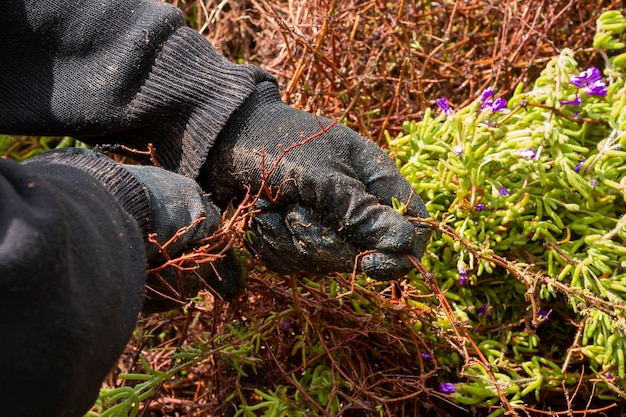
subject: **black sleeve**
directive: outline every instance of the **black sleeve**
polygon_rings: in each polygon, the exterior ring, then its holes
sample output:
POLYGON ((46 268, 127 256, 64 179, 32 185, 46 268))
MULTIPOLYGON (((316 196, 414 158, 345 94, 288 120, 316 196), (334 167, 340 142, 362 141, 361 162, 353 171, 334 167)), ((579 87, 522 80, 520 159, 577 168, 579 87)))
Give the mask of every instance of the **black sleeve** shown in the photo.
MULTIPOLYGON (((0 327, 2 334, 0 345, 0 400, 3 416, 82 416, 95 401, 102 381, 123 350, 133 330, 142 303, 145 275, 145 249, 142 229, 131 213, 142 215, 150 208, 140 185, 130 177, 118 186, 141 198, 121 202, 86 170, 72 166, 72 156, 50 154, 22 164, 0 158, 0 327)), ((98 169, 102 176, 109 173, 119 179, 114 167, 103 160, 98 169)))
POLYGON ((155 145, 157 158, 164 167, 191 177, 196 176, 218 134, 232 113, 253 90, 256 84, 272 78, 257 67, 230 63, 197 32, 186 26, 181 12, 176 7, 153 0, 61 0, 55 1, 9 0, 3 4, 3 16, 0 30, 0 132, 10 134, 55 135, 70 135, 91 143, 119 143, 139 149, 146 149, 147 142, 155 145))

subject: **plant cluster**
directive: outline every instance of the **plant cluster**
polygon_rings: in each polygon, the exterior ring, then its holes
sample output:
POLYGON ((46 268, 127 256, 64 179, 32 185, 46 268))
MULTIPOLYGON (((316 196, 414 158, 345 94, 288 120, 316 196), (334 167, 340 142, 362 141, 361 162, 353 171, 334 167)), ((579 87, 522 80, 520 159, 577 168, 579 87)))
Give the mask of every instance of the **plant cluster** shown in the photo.
POLYGON ((435 277, 454 312, 454 324, 449 315, 440 314, 441 330, 464 327, 464 337, 475 349, 465 351, 458 346, 459 357, 446 349, 434 353, 441 366, 449 370, 440 388, 457 403, 490 410, 494 416, 507 411, 532 409, 532 405, 560 395, 570 413, 578 395, 588 399, 625 399, 626 301, 626 84, 626 54, 621 40, 626 20, 620 11, 607 11, 599 17, 593 45, 605 59, 605 69, 579 67, 572 50, 565 49, 549 63, 527 92, 521 83, 507 101, 488 87, 473 103, 455 110, 444 96, 437 100, 439 116, 428 110, 420 122, 405 122, 406 134, 388 141, 401 171, 423 197, 432 216, 432 225, 437 229, 422 263, 435 277))
POLYGON ((0 135, 0 157, 3 157, 18 161, 22 161, 29 158, 52 149, 71 147, 85 147, 86 145, 70 137, 50 137, 18 136, 0 135))

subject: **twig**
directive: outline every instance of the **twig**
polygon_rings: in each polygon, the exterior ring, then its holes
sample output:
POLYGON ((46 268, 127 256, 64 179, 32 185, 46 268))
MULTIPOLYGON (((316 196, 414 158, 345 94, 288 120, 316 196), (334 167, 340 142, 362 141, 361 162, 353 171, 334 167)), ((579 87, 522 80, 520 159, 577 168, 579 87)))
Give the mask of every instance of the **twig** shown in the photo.
POLYGON ((533 285, 532 281, 534 280, 553 287, 560 292, 582 298, 591 305, 614 318, 621 319, 615 310, 626 311, 626 305, 617 304, 585 293, 570 287, 556 280, 534 271, 532 274, 532 279, 528 277, 524 270, 520 269, 515 263, 493 253, 484 251, 473 243, 468 241, 458 234, 452 227, 434 220, 430 219, 407 217, 409 220, 424 223, 451 236, 469 250, 475 257, 480 258, 504 268, 527 287, 533 285))
MULTIPOLYGON (((425 282, 431 289, 436 296, 458 339, 469 342, 472 347, 482 366, 490 377, 498 394, 501 402, 505 407, 509 415, 516 416, 520 415, 514 410, 505 394, 502 390, 499 382, 493 372, 491 364, 484 355, 470 334, 464 326, 460 326, 452 308, 448 303, 447 299, 434 278, 414 255, 406 255, 411 263, 423 277, 425 282)), ((471 356, 463 343, 463 348, 465 352, 465 356, 466 362, 470 360, 471 356)))
MULTIPOLYGON (((547 411, 538 409, 531 407, 525 407, 526 410, 536 413, 550 416, 575 414, 578 415, 580 414, 585 415, 595 415, 604 412, 613 408, 617 407, 617 403, 613 403, 603 407, 595 409, 576 410, 556 411, 547 411)), ((590 398, 594 398, 591 395, 590 398)))
POLYGON ((333 121, 327 126, 325 128, 318 119, 318 122, 320 126, 320 131, 296 143, 290 145, 282 151, 282 152, 273 163, 269 170, 265 171, 264 153, 262 149, 261 154, 262 159, 261 164, 261 171, 262 183, 259 191, 264 191, 268 199, 273 203, 277 204, 278 202, 280 190, 280 185, 275 194, 273 194, 271 188, 268 184, 268 179, 278 167, 285 156, 292 150, 298 147, 303 146, 315 139, 325 134, 338 123, 338 119, 333 121))

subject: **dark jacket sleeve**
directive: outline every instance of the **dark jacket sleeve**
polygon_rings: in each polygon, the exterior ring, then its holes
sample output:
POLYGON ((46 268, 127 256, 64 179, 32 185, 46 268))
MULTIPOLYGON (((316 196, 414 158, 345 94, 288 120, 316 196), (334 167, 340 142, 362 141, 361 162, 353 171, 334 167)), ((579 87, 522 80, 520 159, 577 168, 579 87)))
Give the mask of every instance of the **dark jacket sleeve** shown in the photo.
POLYGON ((71 135, 90 143, 123 144, 144 151, 149 142, 155 146, 157 159, 164 167, 191 177, 196 177, 216 137, 232 113, 252 91, 257 83, 273 78, 256 67, 230 63, 199 33, 185 26, 184 17, 178 8, 153 0, 61 0, 55 1, 9 0, 3 4, 3 23, 0 28, 0 132, 10 134, 55 135, 71 135))
POLYGON ((123 350, 133 330, 142 303, 145 275, 145 250, 142 227, 135 217, 147 216, 149 204, 141 185, 131 176, 119 175, 115 166, 104 159, 90 163, 98 170, 99 180, 81 166, 80 155, 76 158, 66 153, 62 155, 47 155, 22 164, 0 158, 0 327, 2 334, 0 345, 0 401, 3 416, 82 416, 95 401, 102 381, 123 350), (123 199, 114 196, 117 189, 135 197, 123 199), (104 186, 101 181, 107 177, 115 178, 118 183, 104 186))

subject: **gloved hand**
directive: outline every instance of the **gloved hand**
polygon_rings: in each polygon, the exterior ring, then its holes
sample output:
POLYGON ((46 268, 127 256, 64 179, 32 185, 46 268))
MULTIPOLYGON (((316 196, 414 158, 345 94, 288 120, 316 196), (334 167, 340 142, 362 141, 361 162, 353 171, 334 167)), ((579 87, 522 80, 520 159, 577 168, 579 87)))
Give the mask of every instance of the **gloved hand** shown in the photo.
MULTIPOLYGON (((165 244, 180 228, 188 226, 201 217, 207 218, 197 223, 165 249, 169 258, 175 258, 186 250, 190 250, 193 243, 212 234, 219 228, 221 216, 220 211, 208 198, 196 182, 186 177, 152 166, 121 165, 128 171, 142 184, 149 198, 151 214, 151 232, 156 234, 156 240, 161 245, 165 244)), ((182 272, 182 288, 180 288, 178 276, 172 266, 148 276, 146 298, 143 309, 146 313, 162 311, 176 307, 179 303, 173 300, 159 296, 159 293, 175 298, 194 296, 198 291, 207 285, 225 299, 229 299, 241 292, 245 283, 232 251, 228 250, 222 259, 209 263, 201 263, 196 266, 191 266, 194 270, 182 272), (166 281, 171 288, 163 284, 162 280, 166 281)), ((154 267, 162 264, 165 259, 155 244, 148 242, 146 249, 149 266, 154 267)))
MULTIPOLYGON (((143 234, 148 269, 161 265, 165 260, 157 246, 147 240, 148 233, 156 233, 156 240, 163 246, 180 228, 188 226, 201 217, 207 218, 196 223, 165 249, 171 260, 192 249, 195 241, 209 236, 218 229, 221 217, 220 212, 193 179, 152 166, 141 166, 120 164, 105 156, 89 150, 77 148, 67 148, 49 151, 24 163, 32 167, 45 161, 70 166, 87 174, 103 186, 118 203, 137 223, 143 234)), ((245 283, 232 251, 228 251, 223 258, 213 262, 198 264, 196 269, 184 272, 181 278, 185 297, 194 296, 199 289, 209 286, 224 299, 232 298, 241 291, 245 283)), ((147 288, 143 311, 148 312, 164 311, 182 304, 171 299, 181 296, 178 275, 171 266, 159 271, 159 275, 169 284, 165 286, 157 276, 149 275, 146 281, 147 288), (167 297, 159 296, 156 290, 167 297)), ((135 250, 132 248, 120 248, 120 250, 135 250)))
POLYGON ((342 125, 332 125, 330 120, 296 110, 281 101, 277 87, 266 81, 259 85, 234 114, 220 134, 199 177, 200 185, 222 204, 245 194, 247 186, 254 193, 263 187, 264 180, 271 195, 263 194, 256 207, 260 211, 253 219, 252 228, 254 235, 252 246, 269 268, 284 273, 306 270, 312 272, 351 271, 357 254, 369 251, 359 258, 358 268, 376 279, 394 279, 413 269, 405 255, 410 253, 420 258, 429 239, 430 231, 426 225, 411 223, 391 208, 393 197, 406 204, 408 216, 429 217, 422 201, 398 171, 392 161, 379 147, 342 125), (277 168, 267 174, 278 159, 277 168))

